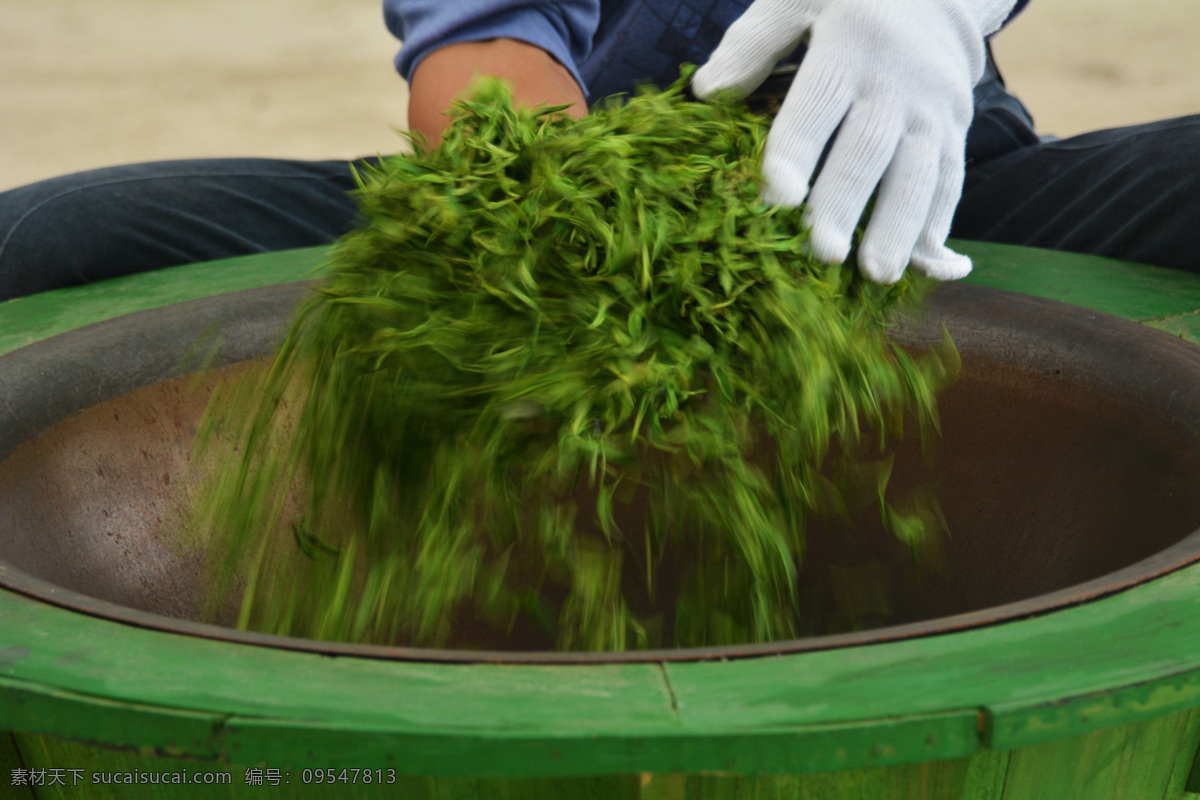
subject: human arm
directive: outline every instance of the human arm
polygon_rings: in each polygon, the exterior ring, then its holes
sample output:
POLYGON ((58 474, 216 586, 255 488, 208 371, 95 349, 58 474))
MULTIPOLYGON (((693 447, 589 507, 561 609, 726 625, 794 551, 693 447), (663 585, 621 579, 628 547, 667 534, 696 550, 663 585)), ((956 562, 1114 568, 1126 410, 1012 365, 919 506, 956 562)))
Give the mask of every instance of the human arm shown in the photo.
POLYGON ((476 74, 493 74, 511 81, 519 101, 532 106, 540 103, 573 105, 570 114, 583 114, 586 90, 577 66, 588 55, 599 18, 599 0, 563 0, 551 3, 527 0, 384 0, 384 17, 389 28, 404 44, 395 62, 399 72, 410 84, 410 127, 426 135, 434 144, 449 121, 444 115, 454 97, 467 87, 476 74))
POLYGON ((534 106, 540 104, 569 106, 566 113, 578 117, 586 113, 586 104, 582 90, 570 71, 544 50, 534 45, 513 39, 500 38, 483 41, 452 44, 434 51, 424 58, 414 71, 410 82, 408 116, 410 129, 423 135, 431 146, 437 144, 449 122, 448 112, 454 99, 460 97, 476 75, 492 75, 507 80, 513 87, 515 100, 521 105, 534 106))

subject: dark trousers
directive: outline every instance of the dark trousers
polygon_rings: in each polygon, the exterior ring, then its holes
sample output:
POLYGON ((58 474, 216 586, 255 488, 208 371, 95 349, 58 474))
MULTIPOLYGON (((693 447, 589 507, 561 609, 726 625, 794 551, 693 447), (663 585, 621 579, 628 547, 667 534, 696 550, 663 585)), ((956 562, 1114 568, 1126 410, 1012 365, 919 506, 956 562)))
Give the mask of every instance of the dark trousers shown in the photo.
POLYGON ((954 222, 951 236, 1099 255, 1136 262, 1200 272, 1200 114, 1148 124, 1094 132, 1059 141, 1021 148, 995 159, 968 166, 963 195, 954 222))
MULTIPOLYGON (((0 193, 0 300, 101 279, 194 262, 332 242, 354 224, 355 204, 347 194, 355 186, 350 163, 342 161, 308 162, 264 159, 210 159, 129 165, 64 176, 0 193)), ((1073 251, 1200 272, 1200 115, 1144 125, 1097 132, 1055 142, 1023 144, 1001 156, 971 160, 952 233, 955 237, 1073 251)))

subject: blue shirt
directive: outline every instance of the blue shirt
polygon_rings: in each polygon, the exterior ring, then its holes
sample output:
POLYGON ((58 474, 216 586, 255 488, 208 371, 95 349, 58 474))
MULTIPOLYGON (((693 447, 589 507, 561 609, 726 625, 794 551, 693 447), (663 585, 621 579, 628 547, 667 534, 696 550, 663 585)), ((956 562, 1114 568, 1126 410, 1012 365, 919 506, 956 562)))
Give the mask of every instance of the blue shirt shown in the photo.
MULTIPOLYGON (((663 87, 677 78, 682 62, 704 63, 729 26, 746 10, 752 0, 562 0, 542 3, 534 0, 384 0, 384 17, 389 30, 404 43, 396 59, 396 68, 407 81, 418 63, 435 48, 454 43, 504 37, 524 41, 542 48, 568 68, 581 86, 590 103, 619 92, 628 92, 644 81, 663 87)), ((1027 4, 1028 0, 1018 0, 1013 16, 1027 4)))

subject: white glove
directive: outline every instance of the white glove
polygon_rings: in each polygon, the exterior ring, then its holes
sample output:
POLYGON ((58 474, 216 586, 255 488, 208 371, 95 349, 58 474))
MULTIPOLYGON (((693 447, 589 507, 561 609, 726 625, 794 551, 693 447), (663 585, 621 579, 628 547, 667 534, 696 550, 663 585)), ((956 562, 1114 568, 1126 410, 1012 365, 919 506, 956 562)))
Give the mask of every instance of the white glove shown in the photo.
POLYGON ((908 264, 941 281, 968 275, 972 262, 944 246, 963 184, 966 136, 973 114, 972 88, 982 75, 985 61, 984 37, 1001 27, 1016 0, 756 0, 728 31, 710 59, 693 77, 693 91, 702 98, 723 90, 746 96, 804 39, 809 49, 768 135, 764 154, 762 198, 769 203, 795 207, 808 199, 807 221, 811 226, 813 256, 838 264, 848 257, 854 231, 875 188, 880 190, 858 254, 858 268, 875 282, 895 283, 908 264), (823 149, 836 132, 836 139, 809 194, 809 185, 823 149))

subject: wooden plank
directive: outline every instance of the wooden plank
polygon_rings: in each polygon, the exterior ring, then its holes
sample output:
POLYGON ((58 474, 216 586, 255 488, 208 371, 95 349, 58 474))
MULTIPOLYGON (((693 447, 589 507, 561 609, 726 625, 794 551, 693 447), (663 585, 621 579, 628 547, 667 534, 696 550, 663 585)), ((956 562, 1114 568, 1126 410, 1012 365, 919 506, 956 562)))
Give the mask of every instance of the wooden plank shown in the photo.
POLYGON ((84 796, 98 800, 170 799, 198 796, 196 786, 114 784, 97 781, 95 773, 182 773, 231 772, 232 783, 203 788, 205 798, 284 800, 295 798, 370 798, 400 796, 413 800, 516 800, 524 798, 607 800, 1045 800, 1183 800, 1186 796, 1173 776, 1171 751, 1181 729, 1200 734, 1195 713, 1187 712, 1168 718, 1025 748, 1010 754, 985 751, 972 758, 807 775, 775 776, 688 775, 635 775, 557 779, 505 779, 398 777, 386 786, 305 784, 297 772, 281 771, 281 785, 248 785, 244 769, 100 748, 25 734, 17 736, 32 768, 73 768, 83 771, 82 782, 70 787, 41 786, 38 797, 53 800, 84 796))
POLYGON ((806 775, 799 780, 797 800, 930 800, 954 800, 961 797, 967 772, 969 758, 862 770, 845 773, 806 775))
POLYGON ((1062 739, 1016 750, 1012 754, 1008 771, 1003 800, 1039 800, 1052 797, 1056 800, 1099 800, 1112 796, 1110 790, 1124 741, 1124 728, 1117 728, 1084 736, 1062 739))
POLYGON ((1187 729, 1182 738, 1180 755, 1175 764, 1167 796, 1168 800, 1182 800, 1200 793, 1200 709, 1191 709, 1187 729))
POLYGON ((1190 646, 1200 625, 1200 608, 1187 570, 1115 597, 1023 622, 947 636, 799 656, 699 664, 536 667, 419 664, 318 656, 160 634, 79 615, 0 593, 0 682, 5 714, 23 727, 48 718, 56 727, 45 732, 88 739, 88 731, 147 737, 132 721, 149 708, 162 718, 179 715, 178 725, 153 735, 176 743, 188 724, 209 725, 212 714, 228 719, 222 735, 245 749, 230 758, 302 760, 310 748, 361 738, 381 757, 407 758, 411 769, 426 769, 429 746, 446 746, 441 769, 474 769, 483 762, 461 759, 467 741, 476 753, 534 742, 560 759, 488 762, 490 768, 543 775, 588 772, 666 771, 802 772, 971 755, 980 747, 975 728, 978 709, 989 709, 996 748, 1005 740, 1028 744, 1164 714, 1197 701, 1199 654, 1190 646), (1080 696, 1090 705, 1086 719, 1056 717, 1050 711, 1080 696), (68 714, 75 697, 97 714, 68 714), (1144 701, 1132 702, 1121 693, 1142 692, 1144 701), (409 738, 427 743, 409 752, 409 738), (386 743, 405 745, 395 754, 386 743))
MULTIPOLYGON (((1123 727, 1125 734, 1113 784, 1112 797, 1133 800, 1160 800, 1167 798, 1176 762, 1185 756, 1183 751, 1188 750, 1187 733, 1192 712, 1190 710, 1123 727)), ((1090 736, 1099 736, 1107 731, 1098 731, 1090 736)))
POLYGON ((995 748, 1015 748, 1133 721, 1150 719, 1195 706, 1200 698, 1200 676, 1194 672, 1186 672, 1173 676, 1162 676, 1159 680, 1075 696, 1064 693, 1060 699, 1041 703, 1006 702, 989 705, 984 741, 995 748))
MULTIPOLYGON (((643 794, 642 800, 807 800, 1000 800, 994 779, 989 779, 989 786, 984 788, 975 769, 976 758, 959 759, 863 769, 843 772, 778 777, 760 776, 671 776, 677 783, 679 791, 650 796, 643 794), (993 793, 981 795, 980 790, 993 793)), ((995 763, 996 759, 985 756, 982 760, 995 763)))
POLYGON ((217 758, 223 749, 223 715, 153 707, 149 705, 117 701, 0 679, 0 721, 10 730, 50 734, 61 737, 104 742, 109 745, 127 747, 163 755, 174 755, 205 759, 217 758))
POLYGON ((70 800, 73 796, 105 800, 167 799, 195 797, 202 790, 206 798, 260 798, 264 800, 289 800, 293 798, 368 798, 401 796, 409 800, 521 800, 531 797, 570 800, 743 800, 999 800, 1007 754, 985 752, 973 758, 812 775, 760 776, 635 775, 557 779, 492 779, 395 776, 395 782, 380 786, 305 784, 297 771, 280 771, 280 786, 246 784, 246 769, 91 746, 29 734, 17 734, 34 767, 42 769, 81 769, 82 781, 72 786, 44 786, 40 790, 42 800, 70 800), (210 772, 230 772, 232 783, 200 788, 170 784, 153 786, 103 783, 94 778, 96 773, 132 774, 149 772, 195 775, 210 772))
MULTIPOLYGON (((418 733, 346 726, 325 737, 321 755, 334 764, 355 760, 360 763, 396 766, 401 772, 443 776, 500 777, 517 774, 540 776, 649 772, 717 772, 743 774, 785 774, 929 760, 944 751, 974 750, 976 724, 974 714, 952 713, 883 721, 739 733, 712 731, 701 735, 680 731, 672 735, 661 732, 652 737, 595 733, 584 738, 567 735, 524 735, 516 730, 505 736, 449 733, 430 728, 418 733)), ((231 718, 226 727, 227 758, 235 762, 294 766, 309 757, 303 748, 317 736, 290 721, 231 718)))
POLYGON ((22 750, 28 753, 31 766, 38 769, 79 769, 77 780, 69 773, 64 784, 39 786, 37 800, 191 800, 202 797, 206 800, 358 800, 401 797, 405 800, 526 800, 534 798, 549 800, 638 800, 643 783, 639 775, 561 779, 522 779, 492 780, 419 777, 383 774, 385 784, 359 782, 321 783, 299 771, 281 770, 273 780, 249 773, 244 768, 102 748, 30 734, 17 734, 22 750), (217 774, 230 776, 227 783, 166 783, 176 780, 202 781, 217 774), (114 783, 115 776, 148 782, 150 773, 156 773, 161 783, 114 783))
MULTIPOLYGON (((444 665, 355 658, 339 658, 162 633, 77 614, 0 591, 0 655, 0 685, 8 688, 9 697, 29 692, 28 705, 49 708, 58 692, 160 710, 259 719, 295 719, 305 728, 325 724, 418 733, 491 731, 497 735, 542 728, 551 721, 558 735, 592 735, 678 730, 669 694, 657 664, 594 666, 544 666, 444 665)), ((22 725, 34 715, 10 700, 11 714, 23 713, 22 725)))
POLYGON ((1189 760, 1191 753, 1190 731, 1193 727, 1192 712, 1187 711, 1140 723, 1096 731, 1083 736, 1066 738, 1013 751, 1003 800, 1038 800, 1049 797, 1060 800, 1162 800, 1171 796, 1177 760, 1189 760))
POLYGON ((1119 261, 1105 258, 1061 251, 1016 247, 992 243, 952 240, 949 246, 973 258, 975 269, 965 282, 981 286, 1004 289, 1067 302, 1137 321, 1155 320, 1184 314, 1200 309, 1200 276, 1185 271, 1119 261))
POLYGON ((1 795, 12 800, 36 800, 34 789, 31 784, 16 780, 17 770, 23 771, 27 768, 13 733, 0 732, 0 786, 2 790, 1 795))
POLYGON ((994 749, 1006 749, 1162 715, 1200 703, 1200 654, 1193 645, 1200 636, 1191 626, 1200 620, 1200 599, 1194 589, 1197 571, 1191 568, 1109 598, 1029 620, 960 633, 846 651, 817 652, 794 659, 783 657, 737 662, 737 667, 722 663, 667 664, 682 723, 691 731, 737 730, 766 725, 802 725, 860 718, 865 714, 886 718, 967 708, 983 710, 988 723, 986 744, 994 749))
POLYGON ((1012 751, 998 751, 984 749, 970 759, 967 775, 961 800, 998 800, 1002 797, 1012 751))

